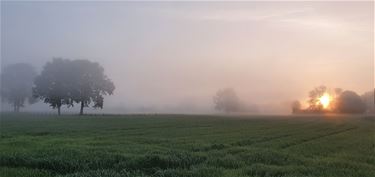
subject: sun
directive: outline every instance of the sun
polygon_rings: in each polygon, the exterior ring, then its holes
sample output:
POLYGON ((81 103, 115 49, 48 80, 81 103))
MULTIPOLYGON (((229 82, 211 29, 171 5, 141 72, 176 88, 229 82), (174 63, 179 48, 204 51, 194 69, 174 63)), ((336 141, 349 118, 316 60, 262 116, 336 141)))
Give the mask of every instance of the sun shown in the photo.
POLYGON ((324 107, 322 108, 327 109, 329 107, 331 100, 332 100, 330 95, 327 93, 324 94, 324 95, 319 98, 319 103, 324 107))

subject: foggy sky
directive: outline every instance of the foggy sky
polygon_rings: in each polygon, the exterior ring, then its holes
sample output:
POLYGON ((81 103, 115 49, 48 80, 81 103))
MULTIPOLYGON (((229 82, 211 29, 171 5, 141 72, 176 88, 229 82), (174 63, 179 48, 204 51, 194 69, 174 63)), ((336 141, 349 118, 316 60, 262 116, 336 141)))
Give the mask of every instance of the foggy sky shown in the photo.
MULTIPOLYGON (((243 101, 260 105, 262 113, 288 113, 291 101, 297 99, 304 100, 308 96, 307 92, 316 86, 323 85, 351 90, 361 94, 374 88, 374 34, 374 6, 373 2, 240 2, 235 3, 229 2, 138 2, 1 2, 1 67, 12 63, 23 62, 31 63, 39 72, 45 63, 55 57, 74 59, 87 59, 98 62, 105 68, 105 73, 112 79, 116 86, 115 95, 105 98, 103 112, 131 113, 140 112, 209 113, 213 111, 212 97, 218 89, 230 87, 235 89, 243 101)), ((49 110, 48 106, 40 103, 27 108, 27 110, 49 110)))

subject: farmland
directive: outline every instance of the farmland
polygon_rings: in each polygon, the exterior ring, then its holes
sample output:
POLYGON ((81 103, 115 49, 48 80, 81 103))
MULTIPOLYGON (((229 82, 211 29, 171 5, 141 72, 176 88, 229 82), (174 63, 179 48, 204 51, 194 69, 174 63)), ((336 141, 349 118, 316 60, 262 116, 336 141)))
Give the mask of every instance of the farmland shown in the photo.
POLYGON ((280 176, 297 177, 313 177, 317 176, 332 177, 369 177, 375 175, 375 118, 368 116, 232 116, 196 115, 117 115, 95 116, 61 116, 26 114, 1 114, 0 166, 0 176, 5 177, 123 177, 149 176, 156 177, 243 177, 247 176, 262 177, 280 176))

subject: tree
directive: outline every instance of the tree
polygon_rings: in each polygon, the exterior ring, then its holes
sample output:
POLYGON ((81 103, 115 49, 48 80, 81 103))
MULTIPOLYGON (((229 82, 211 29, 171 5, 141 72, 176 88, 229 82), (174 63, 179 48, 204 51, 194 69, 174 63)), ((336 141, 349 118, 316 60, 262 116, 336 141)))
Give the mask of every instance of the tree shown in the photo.
POLYGON ((42 71, 40 75, 37 76, 34 83, 35 83, 33 90, 34 97, 42 99, 45 103, 49 103, 53 109, 57 108, 59 116, 61 113, 61 106, 64 105, 73 106, 72 94, 73 84, 72 80, 74 77, 72 74, 71 61, 66 59, 61 59, 57 58, 52 60, 52 62, 47 62, 42 71))
POLYGON ((32 89, 34 77, 37 75, 34 69, 30 64, 24 63, 19 63, 17 64, 13 64, 8 66, 4 68, 1 74, 1 98, 3 102, 7 102, 13 105, 14 112, 19 112, 21 107, 24 107, 26 101, 28 101, 30 104, 35 103, 36 100, 32 98, 32 89))
POLYGON ((309 99, 308 101, 309 105, 308 110, 314 112, 318 112, 322 111, 323 107, 320 103, 319 98, 325 94, 327 90, 327 87, 322 85, 322 86, 317 87, 310 91, 309 94, 309 99))
POLYGON ((72 72, 74 76, 73 80, 72 99, 75 103, 80 103, 81 107, 80 110, 80 115, 83 115, 83 111, 84 107, 88 107, 92 101, 94 103, 93 108, 103 108, 104 95, 112 95, 115 88, 113 83, 104 73, 104 68, 97 63, 96 62, 92 62, 88 60, 75 60, 71 62, 72 68, 72 72))
POLYGON ((113 94, 115 87, 111 80, 104 74, 104 69, 97 63, 96 63, 85 60, 52 59, 52 62, 48 62, 44 67, 42 72, 35 80, 35 86, 33 89, 34 96, 38 98, 43 99, 45 103, 49 103, 52 108, 57 108, 59 116, 60 114, 61 105, 73 106, 75 102, 81 104, 80 115, 83 115, 83 108, 88 106, 92 101, 95 108, 103 108, 104 96, 102 95, 113 94))
POLYGON ((332 100, 330 102, 330 108, 331 112, 340 112, 336 109, 339 109, 337 108, 338 104, 338 99, 343 92, 343 89, 339 88, 335 88, 333 93, 335 93, 330 96, 332 96, 332 100))
POLYGON ((219 90, 216 94, 213 99, 214 100, 215 108, 216 110, 223 111, 228 113, 230 112, 234 112, 239 111, 241 107, 241 103, 234 90, 230 88, 226 88, 228 89, 219 90))
POLYGON ((375 88, 374 91, 370 91, 363 94, 361 97, 365 104, 366 104, 367 112, 371 113, 375 113, 375 96, 374 98, 375 88))
POLYGON ((301 111, 301 103, 297 100, 295 101, 293 101, 291 107, 292 105, 292 113, 294 114, 302 112, 301 111))
POLYGON ((356 93, 352 91, 344 91, 337 99, 337 111, 340 113, 357 114, 364 113, 366 110, 366 106, 364 102, 362 100, 360 96, 356 93))

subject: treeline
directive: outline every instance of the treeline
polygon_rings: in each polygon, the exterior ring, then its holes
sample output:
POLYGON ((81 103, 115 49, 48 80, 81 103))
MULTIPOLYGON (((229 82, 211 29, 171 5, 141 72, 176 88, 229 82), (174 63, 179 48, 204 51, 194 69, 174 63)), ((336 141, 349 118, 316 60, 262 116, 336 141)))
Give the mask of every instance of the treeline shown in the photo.
POLYGON ((27 101, 31 104, 36 102, 37 100, 41 100, 45 103, 49 104, 53 109, 57 109, 58 115, 60 115, 62 106, 72 107, 76 104, 80 105, 80 110, 79 114, 83 115, 84 107, 88 107, 91 105, 95 108, 103 108, 104 100, 104 95, 112 95, 115 89, 115 86, 111 80, 105 75, 103 67, 98 63, 87 60, 73 60, 56 58, 45 64, 40 74, 38 74, 30 64, 25 63, 13 64, 6 67, 2 70, 1 77, 1 100, 7 102, 13 106, 14 112, 19 112, 21 107, 23 107, 27 101))
POLYGON ((375 107, 374 102, 375 98, 374 96, 375 90, 367 92, 362 95, 360 95, 353 91, 348 90, 344 90, 340 88, 330 89, 325 86, 320 86, 315 88, 309 92, 309 98, 307 102, 308 105, 307 108, 302 108, 301 102, 297 100, 293 102, 291 106, 292 108, 292 113, 296 114, 325 113, 353 114, 375 113, 375 107), (323 103, 326 102, 326 105, 323 103))
MULTIPOLYGON (((329 113, 350 114, 375 113, 375 107, 374 103, 375 99, 374 95, 375 91, 370 91, 365 93, 361 96, 354 92, 355 91, 344 90, 340 88, 330 89, 325 86, 320 86, 315 88, 308 93, 309 97, 307 101, 307 106, 304 107, 302 103, 297 100, 291 103, 292 114, 312 114, 329 113)), ((258 113, 258 109, 257 105, 251 104, 245 104, 237 95, 234 89, 230 88, 222 89, 217 91, 213 98, 214 105, 216 110, 221 111, 227 113, 258 113)))

